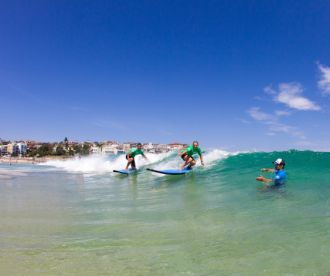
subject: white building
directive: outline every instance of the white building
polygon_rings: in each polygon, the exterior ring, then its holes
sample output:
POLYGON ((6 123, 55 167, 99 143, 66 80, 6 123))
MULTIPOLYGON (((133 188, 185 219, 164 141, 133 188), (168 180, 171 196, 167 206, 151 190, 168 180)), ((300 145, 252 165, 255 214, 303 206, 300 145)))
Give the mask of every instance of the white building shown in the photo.
POLYGON ((90 152, 93 154, 97 154, 101 153, 101 148, 95 145, 93 145, 92 147, 91 145, 90 152))
POLYGON ((0 155, 3 155, 7 153, 7 145, 0 145, 0 155))
POLYGON ((122 150, 125 152, 127 152, 130 148, 130 144, 128 143, 124 143, 122 146, 122 150))
POLYGON ((143 147, 144 150, 151 153, 155 153, 154 145, 151 143, 147 143, 149 144, 144 144, 143 147))
POLYGON ((20 142, 21 143, 17 143, 18 151, 19 154, 22 155, 26 155, 27 151, 27 147, 26 143, 20 142))
POLYGON ((19 152, 18 147, 16 143, 9 143, 7 146, 7 153, 12 154, 19 154, 19 152))
POLYGON ((157 144, 155 148, 156 152, 157 153, 161 153, 170 151, 170 149, 168 145, 166 144, 157 144))
POLYGON ((117 154, 118 152, 119 145, 115 143, 113 144, 107 144, 102 146, 101 152, 105 154, 109 153, 113 154, 117 154))

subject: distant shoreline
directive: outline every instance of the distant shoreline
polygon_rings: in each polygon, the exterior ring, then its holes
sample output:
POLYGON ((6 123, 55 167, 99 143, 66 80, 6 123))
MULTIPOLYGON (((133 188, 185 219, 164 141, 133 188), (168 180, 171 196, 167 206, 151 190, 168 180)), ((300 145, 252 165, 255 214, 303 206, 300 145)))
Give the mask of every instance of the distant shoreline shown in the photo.
POLYGON ((65 160, 70 159, 73 157, 54 156, 36 157, 7 157, 1 156, 0 159, 0 163, 13 164, 35 164, 42 163, 53 160, 65 160))

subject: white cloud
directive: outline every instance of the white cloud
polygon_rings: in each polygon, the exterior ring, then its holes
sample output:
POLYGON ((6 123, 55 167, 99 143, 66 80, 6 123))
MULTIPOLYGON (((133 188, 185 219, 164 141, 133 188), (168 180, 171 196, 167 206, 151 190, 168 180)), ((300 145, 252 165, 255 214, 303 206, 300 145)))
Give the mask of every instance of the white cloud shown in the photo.
POLYGON ((296 127, 273 121, 274 122, 268 122, 269 126, 270 124, 269 130, 274 133, 285 133, 291 136, 296 137, 300 139, 306 139, 305 135, 300 131, 296 128, 296 127))
POLYGON ((258 121, 267 121, 271 120, 273 116, 269 114, 262 112, 259 107, 253 107, 249 109, 248 112, 252 118, 258 121))
POLYGON ((285 111, 279 111, 276 113, 282 113, 281 115, 275 113, 274 115, 261 111, 259 107, 252 107, 247 111, 252 118, 257 121, 259 121, 263 123, 268 126, 268 131, 265 135, 273 136, 280 133, 284 133, 293 137, 295 137, 301 139, 306 139, 305 135, 300 131, 297 127, 288 125, 278 122, 278 117, 284 115, 283 112, 286 115, 289 115, 289 113, 285 111))
POLYGON ((248 124, 252 123, 248 120, 240 118, 239 118, 235 120, 239 121, 244 124, 248 124))
POLYGON ((270 86, 268 86, 264 88, 264 92, 269 95, 275 95, 276 93, 276 91, 271 88, 273 87, 270 86))
POLYGON ((303 90, 302 86, 298 83, 283 83, 279 85, 279 91, 277 95, 274 97, 275 101, 282 103, 290 107, 291 108, 301 110, 321 110, 320 106, 308 99, 300 95, 302 94, 303 90))
POLYGON ((324 65, 319 64, 318 66, 321 73, 321 78, 318 82, 318 85, 323 94, 330 94, 330 67, 322 66, 324 65))
POLYGON ((291 115, 291 113, 287 111, 283 110, 276 110, 275 113, 277 116, 287 116, 291 115))

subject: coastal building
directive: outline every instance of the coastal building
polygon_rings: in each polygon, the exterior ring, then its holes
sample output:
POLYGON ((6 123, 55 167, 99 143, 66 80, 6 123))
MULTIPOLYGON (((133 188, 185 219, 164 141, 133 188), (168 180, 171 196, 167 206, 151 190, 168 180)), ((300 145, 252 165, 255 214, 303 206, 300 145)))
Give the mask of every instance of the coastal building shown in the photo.
POLYGON ((19 142, 18 144, 17 142, 18 152, 20 155, 26 155, 27 153, 27 144, 22 142, 19 142))
POLYGON ((188 144, 177 143, 176 142, 168 144, 169 148, 172 150, 180 150, 188 146, 186 145, 188 144))
POLYGON ((170 151, 170 149, 167 144, 156 144, 155 147, 155 152, 158 153, 162 153, 170 151))
POLYGON ((118 152, 118 150, 119 144, 115 143, 110 143, 112 144, 106 144, 102 146, 101 151, 102 153, 106 154, 110 153, 111 154, 117 154, 118 152))
POLYGON ((7 154, 7 145, 0 145, 0 155, 4 155, 7 154))
POLYGON ((101 148, 94 144, 95 145, 92 145, 90 149, 90 153, 95 154, 100 154, 101 152, 101 148))
POLYGON ((149 143, 143 145, 143 149, 147 152, 151 153, 155 153, 154 145, 150 142, 151 143, 149 143))
POLYGON ((13 155, 19 154, 19 150, 17 144, 15 143, 11 143, 7 145, 7 153, 13 155))
POLYGON ((130 143, 125 143, 122 145, 122 149, 125 153, 126 152, 131 148, 130 143))

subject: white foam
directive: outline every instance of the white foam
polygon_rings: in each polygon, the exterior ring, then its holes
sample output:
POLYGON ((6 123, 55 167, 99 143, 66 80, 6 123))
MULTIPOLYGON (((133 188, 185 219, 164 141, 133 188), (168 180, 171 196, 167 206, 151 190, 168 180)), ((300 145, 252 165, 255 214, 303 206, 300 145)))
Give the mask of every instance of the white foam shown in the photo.
MULTIPOLYGON (((112 172, 115 169, 124 169, 127 163, 125 155, 111 156, 99 154, 95 154, 84 157, 70 159, 66 160, 54 160, 43 163, 42 165, 50 166, 70 172, 79 172, 93 174, 100 174, 112 172)), ((137 168, 141 168, 152 165, 151 167, 161 170, 168 169, 179 169, 184 162, 176 152, 170 152, 166 153, 157 154, 149 153, 145 153, 148 159, 146 160, 140 155, 136 156, 135 159, 137 168)), ((209 168, 217 164, 218 161, 239 153, 233 153, 218 149, 217 149, 207 151, 203 154, 205 167, 209 168)), ((201 167, 200 160, 196 158, 197 162, 196 167, 201 167)))
MULTIPOLYGON (((203 154, 204 166, 208 168, 214 166, 218 161, 229 157, 230 156, 238 154, 239 153, 232 153, 222 150, 218 149, 214 149, 214 150, 207 151, 207 152, 203 154)), ((167 161, 157 165, 154 168, 158 170, 171 169, 178 169, 181 167, 179 166, 183 164, 183 161, 179 155, 175 155, 173 158, 167 161)), ((196 167, 202 166, 201 165, 199 158, 195 158, 197 162, 196 167)))
MULTIPOLYGON (((111 172, 115 169, 124 169, 127 163, 125 155, 120 155, 111 158, 107 155, 98 154, 94 154, 85 157, 68 159, 69 160, 54 160, 48 161, 42 164, 43 165, 55 167, 66 171, 99 174, 111 172)), ((146 160, 140 155, 135 157, 137 168, 145 166, 149 164, 156 163, 160 161, 165 158, 169 157, 173 153, 165 153, 161 154, 146 154, 148 159, 146 160)))
POLYGON ((215 165, 218 161, 228 158, 228 157, 236 154, 238 153, 232 153, 222 150, 218 149, 214 149, 205 153, 203 157, 205 167, 211 167, 215 165))

